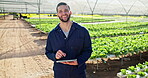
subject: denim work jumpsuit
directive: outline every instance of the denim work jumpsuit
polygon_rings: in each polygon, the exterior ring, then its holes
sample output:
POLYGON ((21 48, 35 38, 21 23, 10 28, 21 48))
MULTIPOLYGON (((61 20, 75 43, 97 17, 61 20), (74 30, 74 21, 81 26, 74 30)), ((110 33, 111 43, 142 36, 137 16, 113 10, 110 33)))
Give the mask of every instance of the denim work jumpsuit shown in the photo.
POLYGON ((48 37, 46 47, 46 51, 45 53, 48 58, 54 61, 54 65, 53 67, 54 73, 54 77, 57 78, 86 78, 85 69, 86 69, 86 65, 85 63, 91 55, 92 52, 91 41, 88 31, 85 28, 74 22, 73 23, 69 32, 68 37, 66 37, 59 25, 59 23, 48 35, 48 37), (74 66, 75 65, 69 65, 55 62, 57 61, 57 58, 56 60, 55 55, 58 50, 61 50, 66 53, 66 57, 64 57, 58 60, 60 60, 64 60, 77 59, 78 65, 74 66))

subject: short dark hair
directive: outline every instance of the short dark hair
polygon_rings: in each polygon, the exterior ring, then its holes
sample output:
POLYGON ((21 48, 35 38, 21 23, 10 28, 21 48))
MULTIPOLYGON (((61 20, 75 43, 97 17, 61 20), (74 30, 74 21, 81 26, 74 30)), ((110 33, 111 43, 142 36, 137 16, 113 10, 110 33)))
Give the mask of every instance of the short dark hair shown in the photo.
POLYGON ((58 7, 62 5, 67 5, 70 11, 70 8, 68 4, 64 2, 61 2, 57 5, 56 10, 58 13, 58 7))

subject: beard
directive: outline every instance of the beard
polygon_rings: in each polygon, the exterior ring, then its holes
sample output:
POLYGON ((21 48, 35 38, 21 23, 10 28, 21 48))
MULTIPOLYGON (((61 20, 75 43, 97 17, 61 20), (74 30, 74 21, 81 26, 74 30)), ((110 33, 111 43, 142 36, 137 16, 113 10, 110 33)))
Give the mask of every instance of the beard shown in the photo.
POLYGON ((63 22, 68 22, 70 18, 71 15, 70 14, 66 20, 65 20, 60 17, 58 18, 63 22))

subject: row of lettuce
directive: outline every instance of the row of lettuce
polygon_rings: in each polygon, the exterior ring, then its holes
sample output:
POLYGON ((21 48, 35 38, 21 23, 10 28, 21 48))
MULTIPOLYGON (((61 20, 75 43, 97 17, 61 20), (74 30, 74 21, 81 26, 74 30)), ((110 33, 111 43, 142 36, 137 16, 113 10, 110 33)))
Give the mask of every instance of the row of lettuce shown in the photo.
POLYGON ((0 13, 0 17, 6 15, 8 15, 8 13, 3 14, 5 13, 0 13))
POLYGON ((144 34, 142 35, 138 35, 126 36, 112 37, 98 38, 92 39, 93 52, 91 58, 91 59, 103 57, 107 57, 107 55, 111 55, 109 54, 119 56, 129 54, 129 53, 132 54, 138 53, 144 51, 148 51, 148 34, 144 34))
POLYGON ((120 69, 120 72, 118 73, 117 74, 118 77, 121 78, 148 78, 148 63, 146 60, 144 63, 140 63, 135 66, 130 66, 126 69, 120 69))
MULTIPOLYGON (((102 57, 106 57, 110 54, 112 54, 118 56, 125 55, 130 53, 131 54, 138 53, 142 51, 148 51, 148 22, 120 22, 116 23, 112 23, 96 24, 86 24, 82 25, 84 26, 89 30, 90 34, 92 40, 93 52, 90 59, 93 59, 102 57)), ((35 24, 37 29, 39 29, 45 32, 50 32, 58 23, 59 22, 58 19, 41 19, 42 23, 41 21, 39 25, 39 22, 36 20, 38 19, 27 19, 31 24, 35 24)), ((79 22, 83 21, 84 18, 80 18, 82 20, 80 20, 77 18, 71 18, 74 20, 79 20, 75 22, 79 22)), ((91 22, 91 21, 92 20, 88 21, 91 22)), ((108 21, 107 19, 106 21, 108 21)), ((98 21, 99 23, 99 20, 98 21)))
MULTIPOLYGON (((93 21, 92 18, 88 17, 71 17, 71 20, 73 20, 77 22, 78 23, 84 23, 93 22, 91 21, 96 22, 103 22, 110 21, 114 21, 116 20, 108 19, 103 19, 97 18, 93 18, 93 21)), ((56 24, 59 23, 59 19, 55 18, 50 18, 52 19, 40 19, 40 21, 39 23, 39 19, 24 19, 27 21, 31 22, 31 24, 36 24, 34 25, 43 24, 50 24, 48 23, 52 24, 56 24)))
MULTIPOLYGON (((82 25, 84 26, 89 30, 90 34, 90 35, 92 38, 101 37, 107 37, 122 36, 128 35, 143 34, 148 33, 148 22, 127 22, 129 23, 123 22, 119 22, 121 23, 109 23, 101 24, 97 24, 91 25, 93 24, 86 24, 82 25)), ((30 24, 34 24, 37 26, 35 27, 47 33, 48 32, 52 31, 50 30, 53 29, 58 23, 58 19, 47 19, 49 20, 43 19, 41 21, 41 26, 39 23, 36 19, 28 19, 26 20, 32 23, 30 24)), ((74 19, 74 18, 72 19, 76 20, 79 18, 74 19)), ((106 21, 108 21, 107 19, 106 21)), ((78 22, 80 22, 79 20, 78 22)))
POLYGON ((109 23, 103 24, 89 25, 90 24, 84 25, 90 32, 91 37, 111 37, 118 36, 131 35, 138 34, 142 33, 140 34, 148 33, 148 22, 127 22, 129 23, 123 22, 119 22, 121 23, 109 23))

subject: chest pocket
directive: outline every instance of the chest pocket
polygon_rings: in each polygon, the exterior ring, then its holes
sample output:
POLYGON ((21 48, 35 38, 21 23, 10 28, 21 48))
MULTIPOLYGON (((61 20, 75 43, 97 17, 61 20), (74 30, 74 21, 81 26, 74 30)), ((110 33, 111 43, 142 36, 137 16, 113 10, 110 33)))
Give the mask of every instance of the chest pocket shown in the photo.
POLYGON ((74 38, 73 44, 74 42, 73 47, 74 49, 78 51, 81 51, 83 47, 84 41, 84 34, 81 30, 77 30, 77 34, 75 34, 76 38, 74 38))
POLYGON ((75 51, 81 51, 81 50, 83 46, 83 40, 81 39, 74 39, 71 49, 73 49, 75 51))
POLYGON ((73 41, 72 46, 73 50, 80 51, 83 47, 84 40, 83 37, 79 31, 79 34, 75 34, 75 38, 73 38, 73 40, 72 43, 73 41))
POLYGON ((82 47, 83 45, 83 39, 74 39, 73 44, 74 47, 82 47))

